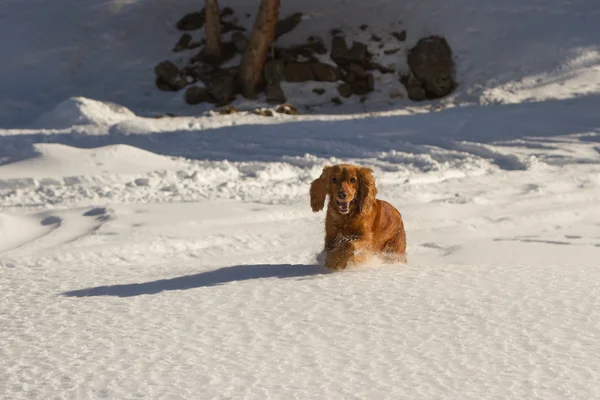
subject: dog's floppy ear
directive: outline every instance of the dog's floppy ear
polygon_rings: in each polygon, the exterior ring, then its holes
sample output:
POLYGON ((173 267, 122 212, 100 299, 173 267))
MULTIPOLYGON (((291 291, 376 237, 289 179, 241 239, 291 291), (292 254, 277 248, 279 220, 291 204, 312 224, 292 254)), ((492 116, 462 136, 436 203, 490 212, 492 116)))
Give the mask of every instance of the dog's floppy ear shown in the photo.
POLYGON ((324 207, 326 197, 328 192, 329 182, 329 174, 331 167, 329 166, 325 166, 320 177, 313 181, 310 188, 311 207, 314 213, 315 212, 321 211, 324 207))
POLYGON ((359 186, 359 199, 358 206, 360 214, 365 214, 369 212, 370 208, 372 207, 376 200, 377 190, 374 177, 373 172, 370 168, 361 168, 358 170, 359 186))

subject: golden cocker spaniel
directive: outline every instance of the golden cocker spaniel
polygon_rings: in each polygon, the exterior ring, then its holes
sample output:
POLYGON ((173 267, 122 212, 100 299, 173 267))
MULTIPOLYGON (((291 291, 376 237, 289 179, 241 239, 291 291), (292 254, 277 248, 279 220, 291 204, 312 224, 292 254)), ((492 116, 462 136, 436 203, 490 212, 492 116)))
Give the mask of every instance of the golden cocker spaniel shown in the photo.
POLYGON ((369 254, 378 254, 387 262, 406 262, 406 236, 400 212, 388 202, 376 199, 377 191, 372 169, 347 164, 324 167, 320 177, 313 181, 310 188, 311 206, 314 213, 324 209, 326 197, 329 196, 325 226, 326 230, 324 251, 326 268, 336 270, 345 269, 350 263, 357 264, 363 262, 369 254))

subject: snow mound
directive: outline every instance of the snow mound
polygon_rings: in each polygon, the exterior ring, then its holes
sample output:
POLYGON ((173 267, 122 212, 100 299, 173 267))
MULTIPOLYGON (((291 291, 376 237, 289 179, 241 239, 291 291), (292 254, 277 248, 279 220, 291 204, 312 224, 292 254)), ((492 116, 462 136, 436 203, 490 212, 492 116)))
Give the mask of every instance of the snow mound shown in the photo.
POLYGON ((35 157, 10 164, 0 166, 0 179, 53 178, 72 176, 93 176, 109 174, 129 175, 161 170, 168 170, 177 168, 180 164, 173 159, 127 145, 112 145, 90 149, 83 149, 60 144, 34 144, 35 157))
POLYGON ((78 125, 83 125, 110 126, 128 119, 135 117, 135 114, 125 107, 111 102, 104 102, 93 100, 83 97, 73 97, 61 103, 53 110, 40 116, 34 124, 34 127, 42 127, 50 129, 63 129, 78 125))

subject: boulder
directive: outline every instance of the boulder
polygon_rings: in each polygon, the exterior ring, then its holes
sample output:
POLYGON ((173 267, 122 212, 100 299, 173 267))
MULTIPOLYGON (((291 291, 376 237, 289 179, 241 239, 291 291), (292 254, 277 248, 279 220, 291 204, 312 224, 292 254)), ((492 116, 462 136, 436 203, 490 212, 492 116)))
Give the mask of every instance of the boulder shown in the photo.
POLYGON ((344 38, 341 36, 334 36, 331 43, 331 49, 330 56, 333 61, 337 63, 344 62, 346 59, 349 49, 344 38))
POLYGON ((339 85, 337 89, 339 94, 343 97, 345 98, 349 98, 353 93, 353 91, 352 86, 348 83, 344 83, 340 85, 339 85))
POLYGON ((392 32, 392 36, 393 36, 398 40, 402 42, 406 40, 407 36, 406 30, 402 30, 401 32, 392 32))
POLYGON ((188 84, 187 80, 183 78, 178 68, 175 64, 170 61, 163 61, 156 66, 154 70, 157 76, 157 87, 160 80, 160 87, 162 91, 166 84, 174 91, 180 90, 188 84))
POLYGON ((287 100, 279 82, 268 82, 266 89, 266 101, 270 104, 281 104, 286 102, 287 100))
POLYGON ((263 70, 263 74, 264 78, 267 83, 274 82, 280 82, 285 79, 285 69, 286 71, 285 61, 282 59, 275 60, 270 60, 265 63, 263 70))
POLYGON ((312 91, 317 94, 320 95, 322 95, 327 91, 323 88, 314 88, 312 91))
POLYGON ((199 29, 203 27, 205 20, 205 10, 203 9, 199 12, 195 12, 187 14, 176 23, 176 28, 183 31, 187 31, 199 29))
POLYGON ((178 52, 187 49, 190 43, 191 43, 192 37, 189 33, 184 33, 180 38, 173 49, 173 52, 178 52))
POLYGON ((415 47, 411 48, 408 54, 408 62, 412 75, 422 83, 423 90, 425 89, 427 98, 440 98, 452 92, 457 85, 454 79, 455 72, 451 49, 445 38, 438 36, 431 36, 419 40, 415 47))
POLYGON ((236 87, 235 76, 226 72, 219 72, 211 77, 207 83, 206 89, 210 95, 211 99, 216 105, 221 106, 227 104, 235 99, 235 89, 236 87))
POLYGON ((311 64, 312 72, 313 76, 316 81, 324 81, 333 82, 337 81, 341 79, 341 72, 339 68, 325 63, 319 62, 315 62, 311 64))
POLYGON ((204 102, 210 102, 211 98, 206 88, 197 86, 192 86, 187 89, 185 93, 184 98, 187 104, 193 105, 198 104, 204 102))
POLYGON ((287 64, 285 68, 285 80, 291 82, 304 82, 309 81, 314 79, 313 75, 312 68, 310 63, 305 63, 293 62, 287 64))
POLYGON ((298 12, 278 21, 275 28, 275 39, 276 39, 285 34, 293 30, 302 20, 303 14, 300 12, 298 12))

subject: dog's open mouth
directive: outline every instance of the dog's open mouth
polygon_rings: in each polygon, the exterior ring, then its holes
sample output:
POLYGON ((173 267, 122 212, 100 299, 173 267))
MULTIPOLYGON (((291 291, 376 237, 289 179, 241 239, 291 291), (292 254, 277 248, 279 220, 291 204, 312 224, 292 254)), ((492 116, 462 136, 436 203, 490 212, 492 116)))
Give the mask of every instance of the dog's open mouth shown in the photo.
POLYGON ((341 214, 345 214, 349 213, 350 202, 345 202, 337 201, 339 211, 341 214))

